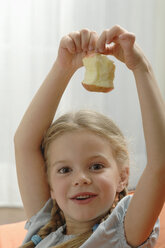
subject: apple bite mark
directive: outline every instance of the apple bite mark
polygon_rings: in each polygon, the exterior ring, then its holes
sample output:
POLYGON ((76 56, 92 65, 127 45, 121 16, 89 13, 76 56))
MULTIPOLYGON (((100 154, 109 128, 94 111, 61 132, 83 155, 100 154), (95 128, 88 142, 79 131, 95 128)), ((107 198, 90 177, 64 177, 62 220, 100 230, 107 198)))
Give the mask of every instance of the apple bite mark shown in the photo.
POLYGON ((113 61, 108 59, 107 56, 101 54, 95 53, 94 54, 86 55, 88 56, 84 57, 83 62, 84 65, 86 70, 84 79, 82 83, 82 84, 86 90, 96 92, 110 92, 114 87, 113 82, 114 78, 115 66, 113 61))

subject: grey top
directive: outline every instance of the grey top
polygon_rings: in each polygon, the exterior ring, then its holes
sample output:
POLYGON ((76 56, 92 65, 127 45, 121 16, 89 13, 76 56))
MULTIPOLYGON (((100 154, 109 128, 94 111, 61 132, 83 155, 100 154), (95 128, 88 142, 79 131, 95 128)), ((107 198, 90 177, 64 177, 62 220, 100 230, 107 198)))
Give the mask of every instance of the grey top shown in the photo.
MULTIPOLYGON (((108 218, 98 226, 98 227, 84 244, 79 247, 83 248, 87 248, 91 247, 100 248, 111 248, 109 247, 118 248, 131 248, 131 246, 127 243, 124 232, 124 228, 123 224, 125 215, 132 196, 128 195, 121 200, 108 218)), ((28 231, 23 244, 29 241, 33 235, 37 233, 38 230, 48 222, 50 218, 50 214, 52 206, 52 201, 53 200, 49 199, 43 208, 34 216, 26 223, 25 227, 28 231)), ((59 244, 68 240, 75 235, 63 235, 64 226, 55 231, 51 233, 36 246, 38 248, 45 248, 53 246, 59 244)), ((137 248, 152 248, 155 244, 159 234, 159 221, 157 220, 155 224, 154 228, 150 236, 147 241, 137 248)))

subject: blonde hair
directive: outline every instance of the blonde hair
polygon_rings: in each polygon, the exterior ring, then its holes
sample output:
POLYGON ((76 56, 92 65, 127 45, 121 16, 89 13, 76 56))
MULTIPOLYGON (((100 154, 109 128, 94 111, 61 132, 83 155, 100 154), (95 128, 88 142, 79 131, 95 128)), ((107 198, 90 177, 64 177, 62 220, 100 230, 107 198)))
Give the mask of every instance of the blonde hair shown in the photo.
MULTIPOLYGON (((54 122, 47 131, 44 137, 42 144, 42 149, 45 161, 47 173, 49 183, 50 185, 50 180, 49 175, 50 175, 49 152, 49 147, 53 140, 64 133, 81 130, 88 130, 109 140, 112 149, 113 155, 119 167, 125 166, 129 167, 129 156, 127 147, 127 143, 121 131, 112 120, 105 116, 97 112, 88 110, 81 110, 75 113, 68 113, 63 115, 54 122)), ((65 220, 64 216, 62 212, 58 206, 55 200, 53 200, 53 207, 51 213, 51 218, 49 222, 43 227, 39 230, 37 234, 43 239, 52 232, 56 230, 61 226, 65 224, 65 220)), ((89 230, 88 232, 78 235, 66 242, 53 247, 59 248, 70 247, 79 248, 90 236, 92 234, 92 230, 89 230)), ((116 198, 109 212, 104 218, 100 220, 100 223, 105 220, 116 206, 119 201, 128 193, 126 187, 122 192, 118 193, 116 198)), ((31 248, 35 247, 34 243, 31 241, 20 247, 24 248, 26 247, 31 248)))

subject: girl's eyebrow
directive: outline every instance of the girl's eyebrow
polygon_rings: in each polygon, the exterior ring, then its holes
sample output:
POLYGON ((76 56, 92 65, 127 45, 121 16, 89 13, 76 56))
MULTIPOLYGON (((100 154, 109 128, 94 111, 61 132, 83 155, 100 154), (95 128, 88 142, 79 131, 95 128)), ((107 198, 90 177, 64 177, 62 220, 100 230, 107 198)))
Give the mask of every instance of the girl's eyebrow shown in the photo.
POLYGON ((98 159, 96 158, 100 159, 98 158, 107 159, 104 155, 100 154, 96 155, 94 155, 89 157, 88 159, 98 159))
MULTIPOLYGON (((86 161, 87 160, 97 159, 101 158, 105 160, 110 160, 104 155, 99 153, 99 154, 94 155, 87 157, 86 161)), ((69 160, 59 160, 52 163, 52 165, 53 167, 59 164, 68 164, 69 160)))
POLYGON ((56 166, 58 164, 65 164, 69 162, 66 160, 59 160, 54 162, 53 161, 52 166, 56 166))
POLYGON ((89 160, 96 159, 103 159, 103 160, 108 162, 109 163, 113 162, 112 161, 112 158, 110 157, 108 157, 102 154, 97 154, 99 155, 96 155, 89 157, 89 160))

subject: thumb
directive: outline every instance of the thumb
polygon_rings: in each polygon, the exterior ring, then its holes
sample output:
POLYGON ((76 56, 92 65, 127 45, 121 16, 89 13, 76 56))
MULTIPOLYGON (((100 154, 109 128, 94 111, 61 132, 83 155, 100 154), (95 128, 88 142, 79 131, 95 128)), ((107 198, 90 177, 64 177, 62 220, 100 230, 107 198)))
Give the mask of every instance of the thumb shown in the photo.
POLYGON ((123 33, 125 34, 121 34, 118 39, 119 44, 120 44, 124 51, 125 52, 133 48, 135 41, 135 35, 131 33, 123 33))

